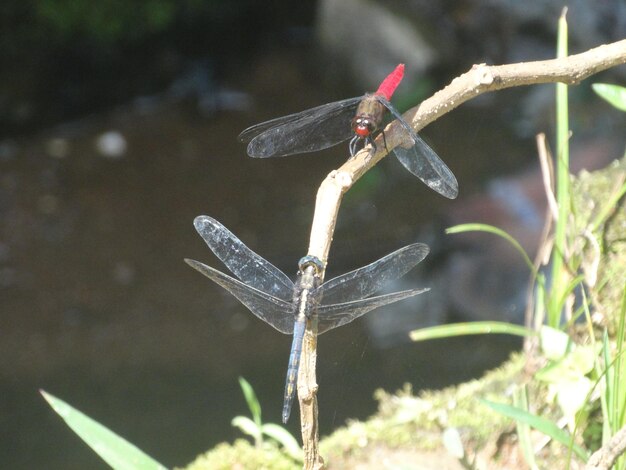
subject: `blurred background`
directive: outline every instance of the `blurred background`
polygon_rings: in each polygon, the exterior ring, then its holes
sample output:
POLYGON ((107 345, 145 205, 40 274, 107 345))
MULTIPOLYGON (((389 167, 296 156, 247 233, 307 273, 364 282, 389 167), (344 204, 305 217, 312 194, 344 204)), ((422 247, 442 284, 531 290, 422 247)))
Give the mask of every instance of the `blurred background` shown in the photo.
MULTIPOLYGON (((497 64, 553 58, 555 49, 555 29, 563 2, 397 0, 389 2, 357 0, 284 1, 154 0, 144 2, 65 0, 4 1, 0 7, 0 362, 0 465, 5 468, 107 468, 46 405, 37 392, 41 387, 105 424, 169 467, 184 464, 216 443, 239 436, 229 423, 234 416, 248 412, 236 378, 243 375, 259 394, 265 421, 279 422, 290 340, 257 319, 228 294, 187 266, 182 258, 194 258, 225 271, 193 229, 192 220, 202 213, 218 219, 254 250, 292 276, 299 258, 306 254, 316 191, 323 178, 347 158, 347 144, 314 154, 266 160, 250 159, 236 135, 251 124, 373 90, 398 62, 406 63, 406 76, 393 101, 401 111, 413 106, 477 63, 497 64)), ((493 336, 410 344, 407 334, 411 329, 448 322, 493 319, 522 323, 528 272, 511 248, 487 235, 444 236, 444 228, 462 222, 488 222, 509 231, 533 254, 543 223, 544 199, 533 137, 540 131, 553 136, 553 84, 507 90, 473 99, 426 128, 422 134, 457 176, 461 195, 452 202, 435 194, 390 157, 364 176, 344 199, 329 261, 328 278, 366 264, 409 243, 420 241, 431 245, 431 256, 392 289, 429 285, 431 292, 373 314, 320 337, 318 367, 321 434, 327 434, 350 418, 364 418, 375 411, 374 389, 396 390, 409 381, 415 390, 444 386, 466 380, 497 365, 521 344, 516 338, 493 336)), ((626 72, 621 66, 571 88, 573 167, 595 169, 624 154, 624 118, 590 91, 591 82, 624 83, 626 72)), ((571 54, 625 37, 626 11, 621 1, 572 1, 568 4, 571 54)), ((288 427, 299 438, 298 413, 295 409, 288 427)))

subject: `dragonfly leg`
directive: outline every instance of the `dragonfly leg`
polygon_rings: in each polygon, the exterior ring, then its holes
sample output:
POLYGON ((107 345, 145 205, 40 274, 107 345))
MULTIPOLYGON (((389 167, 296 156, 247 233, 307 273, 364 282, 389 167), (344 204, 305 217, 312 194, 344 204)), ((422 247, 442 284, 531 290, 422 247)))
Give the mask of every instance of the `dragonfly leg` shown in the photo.
POLYGON ((371 149, 366 157, 365 161, 367 164, 372 157, 376 152, 377 148, 377 146, 375 142, 371 137, 372 136, 369 136, 365 138, 365 145, 371 145, 371 149))
POLYGON ((371 145, 372 146, 372 150, 370 153, 370 155, 375 154, 377 150, 377 146, 374 140, 370 137, 368 137, 368 139, 367 143, 371 145))
POLYGON ((362 138, 357 135, 355 135, 350 141, 349 145, 350 157, 353 158, 357 152, 357 146, 361 139, 362 138))
POLYGON ((382 132, 383 141, 385 149, 387 152, 388 154, 389 152, 389 150, 387 146, 386 140, 386 136, 384 130, 382 132))

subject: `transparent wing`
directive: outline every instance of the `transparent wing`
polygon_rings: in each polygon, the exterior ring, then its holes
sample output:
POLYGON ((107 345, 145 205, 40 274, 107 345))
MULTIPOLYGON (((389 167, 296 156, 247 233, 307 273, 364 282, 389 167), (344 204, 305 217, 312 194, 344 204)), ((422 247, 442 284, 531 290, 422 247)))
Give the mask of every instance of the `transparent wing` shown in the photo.
POLYGON ((435 191, 448 198, 453 199, 457 197, 458 193, 458 184, 454 175, 444 162, 440 159, 431 147, 425 142, 419 136, 403 118, 391 103, 383 97, 379 95, 374 95, 390 112, 405 130, 415 144, 407 148, 400 146, 394 147, 393 152, 405 168, 420 179, 428 186, 435 191))
POLYGON ((351 124, 356 108, 363 97, 356 97, 323 105, 300 112, 255 125, 243 131, 239 136, 240 141, 249 141, 247 152, 250 157, 264 158, 278 156, 284 156, 321 150, 335 145, 352 137, 353 133, 351 124))
POLYGON ((280 126, 286 123, 293 122, 297 122, 298 120, 310 118, 325 113, 337 103, 335 102, 322 105, 299 112, 276 118, 253 125, 247 128, 238 135, 238 140, 245 143, 249 142, 254 138, 271 128, 280 126))
POLYGON ((244 283, 268 294, 288 302, 292 300, 294 289, 294 284, 284 273, 269 262, 251 250, 231 232, 213 218, 206 216, 197 216, 194 221, 194 225, 197 231, 217 257, 244 283))
POLYGON ((319 306, 317 312, 319 321, 318 326, 318 334, 321 334, 329 330, 346 324, 370 311, 382 306, 389 304, 420 294, 429 290, 427 287, 423 289, 416 289, 397 292, 355 301, 336 304, 319 306))
POLYGON ((381 288, 387 282, 400 278, 425 258, 429 251, 428 245, 417 243, 402 248, 368 265, 327 281, 318 288, 323 304, 334 304, 347 302, 367 297, 381 288))
POLYGON ((231 293, 256 316, 282 333, 287 334, 292 334, 295 320, 295 310, 294 305, 245 284, 217 270, 195 260, 185 259, 185 262, 231 293))

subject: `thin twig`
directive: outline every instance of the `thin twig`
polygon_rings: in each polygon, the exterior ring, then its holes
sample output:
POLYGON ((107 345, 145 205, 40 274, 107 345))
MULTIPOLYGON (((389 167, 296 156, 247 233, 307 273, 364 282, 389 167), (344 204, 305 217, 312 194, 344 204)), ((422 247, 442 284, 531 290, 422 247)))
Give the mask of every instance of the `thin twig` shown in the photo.
POLYGON ((603 446, 591 456, 586 465, 585 470, 608 470, 613 466, 615 462, 626 450, 626 426, 621 429, 603 446))
POLYGON ((543 183, 549 208, 551 212, 553 220, 556 222, 558 221, 558 206, 554 192, 555 183, 554 178, 554 173, 551 156, 547 147, 546 138, 545 134, 541 133, 536 136, 540 164, 543 183))
MULTIPOLYGON (((554 184, 554 172, 546 141, 545 134, 541 133, 536 136, 542 178, 548 202, 544 218, 544 224, 539 241, 537 252, 533 261, 536 273, 540 273, 540 268, 548 264, 552 243, 550 236, 553 220, 556 221, 558 210, 553 192, 554 184)), ((538 286, 538 280, 533 272, 531 273, 526 296, 525 326, 536 331, 543 322, 545 315, 544 306, 537 306, 535 297, 537 288, 541 289, 544 286, 538 286)), ((528 357, 534 357, 533 351, 538 348, 539 342, 537 336, 525 336, 524 341, 524 351, 528 357)), ((527 370, 531 376, 535 371, 527 370)), ((527 363, 533 369, 535 364, 527 363)))
MULTIPOLYGON (((611 44, 600 46, 583 53, 559 59, 495 66, 475 65, 466 73, 454 79, 449 85, 403 115, 404 119, 417 131, 472 98, 484 93, 513 87, 544 83, 560 82, 574 84, 600 71, 626 63, 626 39, 611 44)), ((380 135, 374 152, 369 145, 338 169, 331 172, 322 183, 318 190, 309 246, 308 254, 317 257, 326 264, 342 197, 359 178, 398 145, 402 143, 403 135, 401 128, 395 121, 385 128, 385 146, 380 135)), ((305 469, 322 469, 323 463, 318 448, 317 385, 315 373, 316 353, 316 335, 311 329, 312 325, 307 325, 307 340, 304 344, 298 381, 298 395, 300 403, 302 437, 305 451, 305 469)))

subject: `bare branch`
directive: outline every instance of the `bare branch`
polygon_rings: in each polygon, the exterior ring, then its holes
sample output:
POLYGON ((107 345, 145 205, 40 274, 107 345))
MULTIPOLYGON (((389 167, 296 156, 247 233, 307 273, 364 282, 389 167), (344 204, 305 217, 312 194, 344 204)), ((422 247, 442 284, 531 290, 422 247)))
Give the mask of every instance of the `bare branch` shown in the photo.
MULTIPOLYGON (((417 131, 472 98, 484 93, 519 86, 535 84, 560 82, 575 84, 597 72, 626 63, 626 39, 617 42, 597 47, 586 52, 558 59, 495 66, 475 65, 466 73, 456 78, 447 86, 403 115, 405 119, 417 131)), ((386 146, 379 135, 375 152, 368 146, 338 169, 330 173, 319 188, 308 253, 315 256, 326 262, 342 196, 357 180, 401 142, 402 134, 396 122, 391 122, 385 130, 386 146)))
POLYGON ((626 427, 624 427, 615 434, 608 442, 592 455, 586 465, 585 470, 609 470, 614 464, 618 457, 622 455, 626 449, 626 427))
MULTIPOLYGON (((502 89, 535 84, 561 82, 573 85, 600 71, 626 63, 626 39, 595 48, 583 53, 559 59, 495 66, 475 65, 466 73, 456 78, 447 86, 403 115, 404 119, 417 131, 467 101, 481 94, 502 89)), ((402 142, 402 134, 396 122, 392 122, 385 128, 385 145, 379 135, 375 153, 369 145, 336 170, 332 171, 322 183, 318 191, 308 253, 326 263, 342 197, 362 175, 402 142)), ((305 450, 305 469, 322 468, 323 462, 319 454, 318 444, 317 401, 316 395, 317 387, 315 372, 316 339, 305 341, 302 353, 301 368, 298 381, 298 395, 300 404, 302 437, 305 450)))
POLYGON ((417 131, 446 113, 472 98, 486 92, 527 85, 560 82, 572 85, 577 84, 584 79, 601 71, 626 63, 626 39, 617 42, 600 46, 582 53, 558 59, 493 66, 482 64, 473 66, 469 71, 453 80, 449 85, 406 113, 403 116, 417 131))

